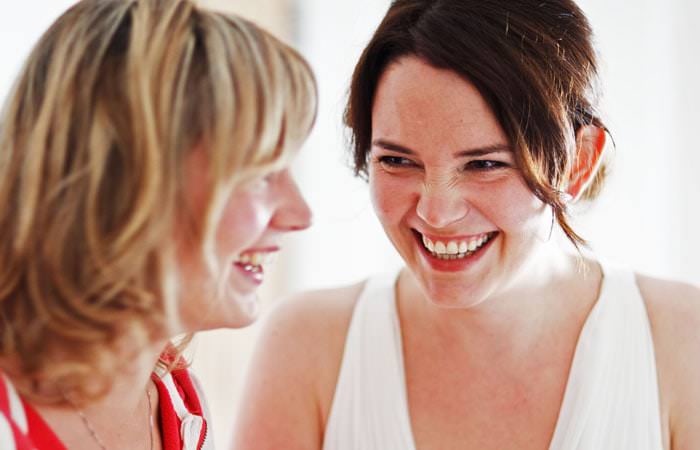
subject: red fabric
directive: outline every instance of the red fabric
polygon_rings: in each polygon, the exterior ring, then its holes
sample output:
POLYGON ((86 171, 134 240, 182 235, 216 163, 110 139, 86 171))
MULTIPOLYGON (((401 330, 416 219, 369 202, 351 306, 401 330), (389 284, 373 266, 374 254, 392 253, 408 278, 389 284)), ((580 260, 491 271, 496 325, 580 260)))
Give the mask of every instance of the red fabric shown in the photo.
MULTIPOLYGON (((194 386, 187 370, 177 370, 172 372, 172 376, 183 399, 185 405, 189 412, 196 415, 204 416, 198 394, 194 386)), ((200 438, 196 448, 201 448, 208 432, 208 424, 204 419, 200 433, 200 438)))
POLYGON ((160 428, 164 450, 181 450, 182 444, 180 433, 180 422, 173 405, 166 387, 160 378, 153 374, 152 378, 158 390, 159 398, 159 416, 160 428))
POLYGON ((202 416, 203 414, 200 402, 198 397, 197 392, 192 383, 192 381, 187 370, 177 370, 172 372, 173 379, 175 380, 176 384, 182 395, 186 408, 193 414, 202 416))
POLYGON ((35 447, 42 450, 66 450, 66 448, 60 440, 37 412, 29 404, 22 400, 28 422, 28 435, 35 447))
POLYGON ((0 412, 7 417, 11 423, 10 416, 10 411, 8 394, 4 376, 0 372, 0 412))
MULTIPOLYGON (((60 440, 38 413, 32 406, 22 399, 22 403, 27 417, 28 432, 25 436, 12 419, 10 411, 6 383, 0 372, 0 414, 6 418, 12 428, 18 450, 67 450, 60 440)), ((183 445, 180 433, 181 425, 165 385, 157 376, 153 374, 152 378, 157 388, 159 397, 159 423, 164 450, 181 450, 183 445)), ((187 409, 193 414, 202 415, 202 408, 196 391, 186 369, 172 371, 173 379, 187 409)), ((205 420, 198 447, 202 446, 207 430, 207 424, 205 420)))
MULTIPOLYGON (((158 388, 160 403, 160 423, 164 444, 164 450, 181 450, 183 445, 180 433, 181 424, 171 400, 165 384, 154 374, 152 378, 158 388)), ((187 369, 178 369, 171 372, 174 383, 182 399, 185 406, 189 412, 196 415, 203 416, 203 413, 199 397, 190 377, 187 369)), ((201 448, 208 431, 208 426, 206 420, 203 423, 197 448, 201 448)))
POLYGON ((32 450, 36 449, 45 450, 66 450, 60 441, 36 412, 22 399, 22 404, 24 408, 27 419, 28 429, 28 433, 24 434, 19 428, 18 424, 13 420, 10 409, 8 393, 8 387, 2 374, 0 374, 0 415, 4 416, 11 426, 17 450, 32 450))
POLYGON ((14 422, 11 422, 11 425, 14 437, 14 442, 17 450, 36 450, 37 447, 32 443, 26 435, 21 432, 14 422))

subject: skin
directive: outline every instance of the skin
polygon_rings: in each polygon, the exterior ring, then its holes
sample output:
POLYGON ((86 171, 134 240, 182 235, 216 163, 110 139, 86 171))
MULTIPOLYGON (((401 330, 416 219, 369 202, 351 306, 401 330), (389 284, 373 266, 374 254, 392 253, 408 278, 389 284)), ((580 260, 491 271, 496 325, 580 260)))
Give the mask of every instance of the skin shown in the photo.
MULTIPOLYGON (((311 213, 288 169, 284 169, 276 172, 264 173, 245 182, 230 194, 220 215, 215 238, 214 257, 216 261, 215 272, 211 273, 199 247, 188 242, 185 236, 178 237, 182 243, 178 250, 179 278, 183 284, 181 290, 181 316, 183 320, 183 333, 219 328, 239 328, 251 324, 258 316, 257 289, 261 280, 256 281, 233 263, 241 255, 256 252, 271 255, 281 250, 281 238, 288 232, 308 228, 311 220, 311 213)), ((198 215, 204 215, 201 187, 205 186, 206 164, 201 152, 194 151, 188 165, 189 171, 188 178, 192 186, 189 202, 198 215)))
MULTIPOLYGON (((223 327, 234 328, 245 326, 255 320, 257 313, 256 283, 239 269, 233 266, 233 260, 243 253, 265 249, 269 252, 280 250, 280 237, 287 232, 308 228, 312 215, 287 168, 277 172, 264 173, 232 191, 218 220, 214 249, 219 271, 215 273, 208 271, 197 247, 181 236, 174 237, 178 242, 178 278, 181 282, 179 302, 182 318, 182 327, 173 334, 223 327), (226 289, 217 289, 223 278, 226 289)), ((158 342, 140 352, 132 365, 126 368, 110 392, 102 399, 84 408, 85 415, 107 448, 129 450, 150 448, 148 424, 148 401, 146 391, 151 393, 153 421, 158 424, 158 396, 150 376, 167 342, 158 342)), ((98 448, 96 443, 73 408, 35 405, 40 414, 68 448, 77 450, 98 448)), ((198 189, 206 175, 201 154, 195 151, 187 166, 189 186, 187 190, 190 204, 196 204, 201 193, 198 189)), ((162 448, 161 437, 157 425, 154 430, 154 448, 162 448)))
MULTIPOLYGON (((379 81, 372 115, 373 145, 370 154, 369 182, 373 205, 384 229, 406 264, 396 282, 396 300, 402 334, 407 391, 412 430, 417 448, 424 449, 544 449, 550 446, 579 334, 599 295, 602 273, 596 261, 584 259, 582 263, 548 237, 551 213, 525 185, 501 128, 476 88, 452 72, 434 68, 414 57, 406 57, 390 65, 379 81), (437 270, 423 251, 415 232, 447 238, 496 232, 491 243, 475 262, 454 273, 437 270)), ((267 320, 251 369, 234 435, 233 449, 321 449, 349 324, 362 284, 340 289, 308 293, 281 304, 267 320)), ((697 330, 700 323, 700 295, 697 288, 639 276, 638 283, 649 312, 657 354, 665 449, 697 449, 698 389, 699 364, 682 356, 699 353, 700 345, 697 330)), ((577 136, 578 157, 567 193, 578 199, 592 177, 605 143, 603 130, 585 126, 577 136)))

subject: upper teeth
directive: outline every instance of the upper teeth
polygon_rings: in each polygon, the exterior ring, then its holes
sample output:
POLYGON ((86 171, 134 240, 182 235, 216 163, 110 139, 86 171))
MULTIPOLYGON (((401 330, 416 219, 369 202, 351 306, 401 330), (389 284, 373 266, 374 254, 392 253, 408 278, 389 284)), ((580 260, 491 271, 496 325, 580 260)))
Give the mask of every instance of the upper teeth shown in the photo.
POLYGON ((455 256, 463 256, 470 252, 473 252, 485 244, 491 236, 487 233, 464 240, 454 240, 444 241, 436 240, 434 241, 422 235, 423 243, 430 252, 438 256, 446 256, 450 255, 455 256))
POLYGON ((235 261, 235 262, 247 265, 258 266, 272 262, 273 254, 269 252, 248 252, 240 255, 235 261))

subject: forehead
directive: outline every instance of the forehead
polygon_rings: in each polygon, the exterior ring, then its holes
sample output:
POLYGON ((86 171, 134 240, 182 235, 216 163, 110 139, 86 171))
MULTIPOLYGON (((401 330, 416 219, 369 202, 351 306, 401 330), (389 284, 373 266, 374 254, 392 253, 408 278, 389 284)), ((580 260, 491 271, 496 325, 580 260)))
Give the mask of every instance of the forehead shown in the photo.
POLYGON ((372 139, 388 139, 408 146, 417 151, 433 148, 455 151, 466 148, 508 143, 506 136, 491 109, 475 86, 454 72, 433 67, 417 57, 411 56, 402 58, 389 65, 379 80, 372 111, 372 139))

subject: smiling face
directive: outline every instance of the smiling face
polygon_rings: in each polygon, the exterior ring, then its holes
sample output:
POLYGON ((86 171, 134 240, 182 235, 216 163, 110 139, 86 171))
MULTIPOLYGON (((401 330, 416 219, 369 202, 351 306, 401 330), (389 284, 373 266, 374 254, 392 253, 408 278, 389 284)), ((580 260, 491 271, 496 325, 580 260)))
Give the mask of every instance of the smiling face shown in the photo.
MULTIPOLYGON (((311 214, 288 168, 279 171, 260 175, 236 187, 231 193, 218 217, 215 234, 212 239, 211 264, 207 264, 199 246, 183 241, 178 247, 179 301, 181 317, 185 330, 189 332, 217 328, 236 328, 248 325, 256 319, 258 312, 257 288, 263 283, 266 263, 280 250, 280 238, 287 232, 306 229, 310 224, 311 214)), ((195 157, 189 167, 190 201, 197 208, 201 193, 197 187, 203 186, 204 164, 195 157)))
POLYGON ((418 281, 423 292, 432 302, 445 306, 462 307, 475 305, 507 289, 521 273, 547 237, 551 222, 551 211, 528 188, 516 165, 509 141, 490 108, 475 87, 451 71, 437 69, 415 57, 404 57, 389 66, 379 80, 372 112, 372 146, 369 157, 369 180, 372 199, 377 214, 387 234, 418 281))

